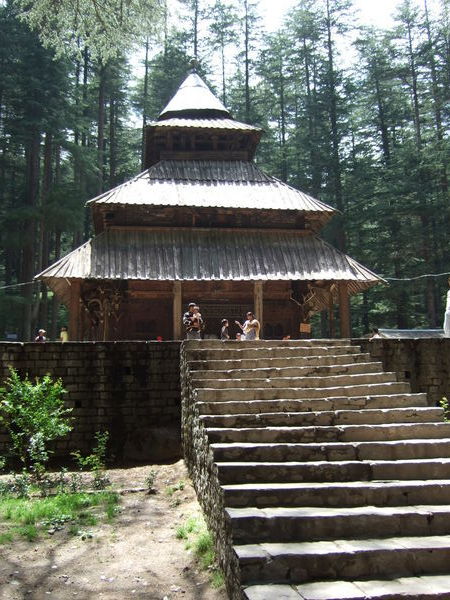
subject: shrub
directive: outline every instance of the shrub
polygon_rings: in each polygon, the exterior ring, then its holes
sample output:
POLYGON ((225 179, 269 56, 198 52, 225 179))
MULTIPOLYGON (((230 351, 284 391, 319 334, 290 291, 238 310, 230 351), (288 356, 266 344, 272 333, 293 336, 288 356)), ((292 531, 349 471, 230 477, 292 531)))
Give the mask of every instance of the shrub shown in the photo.
POLYGON ((63 387, 60 379, 54 381, 49 375, 45 375, 42 379, 36 378, 34 383, 26 376, 23 380, 15 369, 10 368, 10 374, 5 383, 5 387, 0 388, 0 422, 6 429, 11 439, 11 455, 20 461, 25 469, 34 471, 37 477, 41 476, 51 453, 48 445, 55 440, 68 434, 72 428, 69 415, 72 409, 64 408, 63 396, 66 392, 63 387))

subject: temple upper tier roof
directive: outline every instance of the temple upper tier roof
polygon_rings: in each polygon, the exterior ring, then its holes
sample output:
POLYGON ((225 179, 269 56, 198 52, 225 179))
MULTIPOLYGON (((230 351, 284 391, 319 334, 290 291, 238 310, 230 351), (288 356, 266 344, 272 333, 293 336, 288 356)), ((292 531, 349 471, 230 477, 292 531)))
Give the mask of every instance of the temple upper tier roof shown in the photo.
MULTIPOLYGON (((335 209, 261 171, 253 162, 236 161, 167 160, 159 162, 129 181, 89 201, 93 209, 97 232, 104 227, 97 226, 100 213, 114 214, 115 218, 110 224, 118 224, 120 208, 133 207, 142 211, 149 207, 171 207, 185 213, 185 209, 191 207, 199 210, 218 209, 233 211, 235 220, 233 224, 238 225, 239 211, 252 210, 252 219, 258 219, 258 213, 280 211, 285 213, 286 226, 293 226, 298 215, 302 214, 306 222, 314 223, 311 229, 318 230, 334 215, 335 209)), ((156 217, 157 211, 153 208, 149 216, 156 217)), ((216 220, 210 210, 211 224, 216 220)), ((157 224, 150 221, 141 224, 157 224)), ((243 223, 243 227, 251 225, 243 223)))
POLYGON ((230 117, 230 113, 222 103, 211 91, 197 73, 191 73, 186 78, 170 101, 162 111, 159 116, 158 121, 177 116, 194 116, 207 115, 210 117, 230 117))

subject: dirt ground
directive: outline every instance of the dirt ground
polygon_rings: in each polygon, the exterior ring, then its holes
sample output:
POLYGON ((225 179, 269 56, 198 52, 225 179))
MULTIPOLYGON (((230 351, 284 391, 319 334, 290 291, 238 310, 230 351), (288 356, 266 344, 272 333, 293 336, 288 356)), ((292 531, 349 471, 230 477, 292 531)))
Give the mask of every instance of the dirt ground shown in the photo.
POLYGON ((185 541, 176 539, 175 530, 177 526, 185 524, 188 518, 201 512, 183 461, 172 464, 109 470, 108 474, 116 489, 129 490, 145 487, 145 480, 152 468, 157 472, 154 485, 158 493, 150 495, 144 491, 121 494, 120 512, 111 524, 98 524, 91 528, 92 538, 72 537, 66 530, 58 531, 51 537, 44 533, 39 540, 32 542, 15 540, 11 545, 0 545, 0 600, 135 600, 227 600, 224 588, 217 590, 211 586, 207 573, 199 569, 192 554, 185 547, 185 541), (167 495, 167 488, 176 484, 184 480, 185 485, 171 496, 167 495))

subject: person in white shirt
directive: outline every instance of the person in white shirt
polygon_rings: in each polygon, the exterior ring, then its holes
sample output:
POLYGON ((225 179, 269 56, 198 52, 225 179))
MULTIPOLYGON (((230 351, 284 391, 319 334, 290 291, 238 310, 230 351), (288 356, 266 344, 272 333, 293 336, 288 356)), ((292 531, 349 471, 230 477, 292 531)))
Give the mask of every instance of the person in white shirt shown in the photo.
POLYGON ((450 338, 450 277, 448 280, 449 290, 447 291, 446 302, 446 307, 445 311, 443 328, 444 330, 444 337, 449 338, 450 338))

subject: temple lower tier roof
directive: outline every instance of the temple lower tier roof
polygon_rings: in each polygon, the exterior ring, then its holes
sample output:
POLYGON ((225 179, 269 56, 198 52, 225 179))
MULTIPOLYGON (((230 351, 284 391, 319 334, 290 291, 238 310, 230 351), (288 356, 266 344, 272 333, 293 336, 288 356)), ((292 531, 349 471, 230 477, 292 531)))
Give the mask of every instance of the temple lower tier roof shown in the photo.
POLYGON ((357 293, 383 280, 350 257, 340 252, 316 236, 300 233, 294 230, 255 230, 180 228, 176 229, 145 229, 141 230, 113 229, 106 230, 40 273, 36 278, 42 280, 66 302, 70 296, 70 279, 93 280, 203 281, 270 281, 295 280, 318 281, 347 281, 350 294, 357 293))

